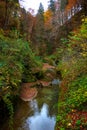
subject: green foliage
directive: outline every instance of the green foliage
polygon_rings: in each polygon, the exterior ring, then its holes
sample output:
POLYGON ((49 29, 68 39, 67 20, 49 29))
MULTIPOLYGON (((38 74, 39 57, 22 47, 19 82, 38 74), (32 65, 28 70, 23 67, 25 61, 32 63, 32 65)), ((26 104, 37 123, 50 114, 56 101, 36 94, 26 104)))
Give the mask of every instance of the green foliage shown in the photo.
POLYGON ((87 101, 87 75, 82 77, 81 77, 77 79, 75 80, 77 81, 73 81, 70 85, 70 88, 68 93, 66 97, 66 102, 68 106, 68 107, 72 108, 83 109, 84 107, 84 105, 87 101))
POLYGON ((56 60, 57 60, 55 55, 50 55, 45 57, 44 58, 44 62, 46 62, 52 65, 55 65, 56 60))
POLYGON ((14 111, 13 108, 12 97, 15 97, 13 96, 18 95, 18 93, 20 86, 21 82, 26 82, 34 80, 34 78, 32 69, 36 67, 37 66, 36 61, 31 49, 30 48, 29 43, 26 42, 21 39, 19 39, 4 37, 1 33, 0 36, 0 95, 6 105, 9 112, 9 125, 12 126, 13 111, 14 111))
POLYGON ((67 4, 68 4, 68 0, 61 0, 61 10, 64 10, 67 4))
POLYGON ((42 3, 40 3, 38 12, 38 16, 39 14, 42 15, 43 15, 44 11, 44 7, 43 7, 42 3))
POLYGON ((77 120, 76 125, 80 125, 81 124, 81 120, 77 120))
POLYGON ((1 47, 0 57, 1 71, 1 75, 3 78, 2 77, 3 81, 4 83, 5 81, 5 85, 10 87, 10 85, 14 86, 16 87, 19 82, 20 84, 22 69, 22 65, 19 59, 20 59, 19 54, 19 50, 18 46, 15 45, 15 43, 16 41, 13 42, 13 40, 11 43, 10 39, 5 39, 5 36, 3 41, 3 39, 1 40, 0 41, 0 49, 1 47))
POLYGON ((80 29, 76 34, 74 33, 73 32, 70 36, 69 34, 69 39, 70 40, 64 40, 63 38, 63 42, 64 46, 65 46, 65 44, 67 43, 69 45, 66 45, 66 49, 65 47, 64 48, 62 51, 58 51, 59 54, 62 55, 62 60, 59 65, 59 70, 60 68, 63 76, 64 79, 64 77, 68 79, 68 77, 71 81, 72 80, 76 77, 83 73, 85 74, 87 71, 86 67, 87 65, 87 44, 86 46, 87 42, 87 23, 85 19, 85 21, 82 25, 80 29), (67 41, 68 41, 68 43, 67 42, 67 41))
POLYGON ((43 59, 39 56, 35 56, 34 59, 35 61, 37 66, 42 67, 43 59))
MULTIPOLYGON (((61 127, 68 128, 66 127, 71 127, 72 124, 68 122, 73 121, 72 120, 71 118, 70 121, 69 121, 69 117, 68 119, 66 118, 69 113, 72 112, 73 109, 79 111, 87 111, 87 19, 86 17, 81 26, 76 32, 72 33, 68 36, 68 40, 66 39, 62 39, 63 42, 62 47, 63 45, 62 51, 58 49, 57 55, 58 53, 60 56, 60 61, 58 65, 58 70, 61 71, 62 77, 61 89, 61 93, 59 97, 59 102, 58 106, 59 114, 57 117, 58 126, 59 124, 61 129, 61 127), (67 126, 67 122, 69 124, 70 126, 67 126)), ((78 128, 81 124, 81 120, 77 120, 76 124, 74 125, 78 125, 75 127, 78 128)), ((84 122, 84 128, 86 124, 84 122)))
POLYGON ((44 45, 45 41, 44 43, 44 9, 42 4, 41 2, 36 16, 35 26, 34 27, 33 38, 36 45, 36 50, 39 55, 43 54, 41 55, 43 55, 44 45))
POLYGON ((13 130, 13 126, 12 128, 13 124, 13 117, 14 113, 12 101, 11 102, 10 95, 11 97, 10 93, 7 93, 7 94, 3 96, 3 100, 6 105, 9 112, 9 128, 12 130, 13 130))
POLYGON ((65 130, 65 128, 60 128, 60 130, 65 130))

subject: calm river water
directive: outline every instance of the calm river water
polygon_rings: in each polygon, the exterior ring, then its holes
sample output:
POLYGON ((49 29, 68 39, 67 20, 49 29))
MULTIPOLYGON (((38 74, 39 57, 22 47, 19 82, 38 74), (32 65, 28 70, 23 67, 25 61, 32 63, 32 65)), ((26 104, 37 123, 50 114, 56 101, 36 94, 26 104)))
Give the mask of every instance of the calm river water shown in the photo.
MULTIPOLYGON (((51 86, 47 88, 40 88, 39 87, 37 96, 34 100, 27 102, 23 102, 25 101, 20 100, 17 107, 17 110, 14 117, 14 130, 53 130, 55 129, 56 117, 57 111, 58 95, 58 85, 54 85, 56 86, 51 86)), ((6 125, 4 129, 3 127, 3 130, 9 130, 8 126, 6 125)))

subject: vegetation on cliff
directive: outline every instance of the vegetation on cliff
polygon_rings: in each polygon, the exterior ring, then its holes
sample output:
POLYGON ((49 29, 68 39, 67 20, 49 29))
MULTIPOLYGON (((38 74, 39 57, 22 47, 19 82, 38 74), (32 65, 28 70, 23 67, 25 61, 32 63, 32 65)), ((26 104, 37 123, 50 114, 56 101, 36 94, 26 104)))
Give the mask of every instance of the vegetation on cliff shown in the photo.
MULTIPOLYGON (((80 28, 71 33, 66 41, 64 39, 65 44, 63 45, 67 46, 64 50, 62 54, 61 59, 59 62, 58 66, 58 70, 60 70, 62 74, 62 81, 60 85, 60 93, 58 105, 58 112, 57 121, 58 125, 57 126, 57 130, 60 129, 58 130, 75 129, 83 129, 85 130, 87 127, 87 66, 86 68, 87 64, 87 18, 83 19, 82 20, 82 24, 80 28)), ((62 47, 61 49, 63 49, 62 47)))

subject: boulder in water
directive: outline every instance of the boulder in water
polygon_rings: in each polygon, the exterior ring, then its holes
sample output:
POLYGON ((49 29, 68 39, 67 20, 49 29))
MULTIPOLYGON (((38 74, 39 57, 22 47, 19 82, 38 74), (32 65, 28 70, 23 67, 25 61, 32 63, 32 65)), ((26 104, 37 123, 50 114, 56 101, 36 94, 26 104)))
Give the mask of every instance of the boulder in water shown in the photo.
POLYGON ((37 89, 35 88, 31 88, 27 86, 23 87, 22 88, 20 94, 20 98, 24 101, 30 101, 36 97, 37 95, 37 89))

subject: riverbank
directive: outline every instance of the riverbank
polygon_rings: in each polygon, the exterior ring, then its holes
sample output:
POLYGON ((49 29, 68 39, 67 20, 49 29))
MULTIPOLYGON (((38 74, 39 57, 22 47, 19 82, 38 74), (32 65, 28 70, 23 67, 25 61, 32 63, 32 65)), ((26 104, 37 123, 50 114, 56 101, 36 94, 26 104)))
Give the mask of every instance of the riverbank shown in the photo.
MULTIPOLYGON (((14 130, 26 130, 30 129, 31 130, 35 130, 37 128, 39 130, 54 130, 56 122, 57 109, 58 93, 58 85, 52 85, 54 86, 50 85, 52 86, 44 87, 37 88, 38 92, 37 96, 32 100, 30 101, 26 101, 26 102, 20 99, 16 105, 17 105, 16 110, 14 116, 14 120, 13 118, 14 123, 13 126, 14 130)), ((7 122, 5 122, 5 124, 3 128, 1 129, 4 130, 9 130, 7 122)))
POLYGON ((67 44, 68 44, 66 48, 62 49, 61 59, 58 65, 58 70, 61 72, 62 76, 62 81, 60 85, 59 99, 58 102, 58 110, 57 123, 56 130, 64 130, 68 129, 73 130, 86 130, 87 128, 87 19, 86 17, 83 21, 83 22, 79 29, 75 30, 76 31, 71 33, 73 34, 68 36, 70 37, 67 40, 67 44))

